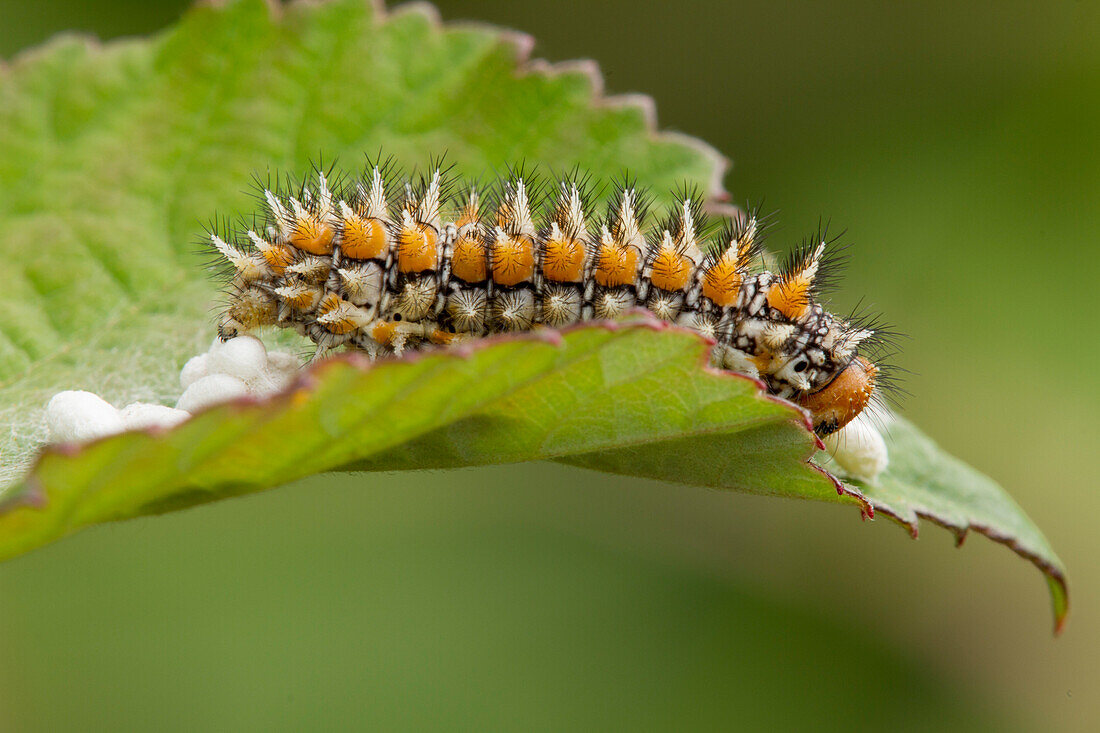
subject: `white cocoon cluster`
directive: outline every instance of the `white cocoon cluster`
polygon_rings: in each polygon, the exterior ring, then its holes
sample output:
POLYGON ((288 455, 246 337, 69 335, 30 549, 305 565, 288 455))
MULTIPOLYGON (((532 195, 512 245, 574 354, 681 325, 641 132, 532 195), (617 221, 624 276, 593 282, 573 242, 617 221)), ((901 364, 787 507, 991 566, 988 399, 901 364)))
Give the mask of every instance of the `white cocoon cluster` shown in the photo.
POLYGON ((206 364, 208 374, 222 374, 236 377, 242 380, 254 380, 266 371, 268 364, 268 358, 265 346, 259 339, 249 336, 241 336, 224 342, 216 338, 207 353, 206 364))
POLYGON ((191 415, 186 410, 155 404, 137 402, 129 405, 118 411, 127 430, 157 427, 171 427, 187 419, 191 415))
POLYGON ((204 353, 193 357, 185 363, 180 373, 180 381, 181 387, 185 390, 193 384, 194 382, 208 374, 207 359, 208 355, 204 353))
POLYGON ((225 374, 209 374, 196 380, 186 389, 177 402, 177 408, 192 413, 213 405, 249 395, 249 390, 247 384, 239 378, 225 374))
POLYGON ((208 351, 189 360, 180 371, 180 382, 183 392, 175 407, 137 402, 119 409, 93 393, 85 391, 67 391, 56 394, 46 406, 46 419, 50 442, 77 442, 90 440, 129 430, 171 427, 189 418, 192 413, 215 404, 246 396, 263 396, 282 390, 290 384, 301 366, 298 358, 291 354, 276 352, 268 354, 262 342, 252 336, 240 336, 225 342, 215 339, 208 351))
POLYGON ((125 427, 120 411, 97 395, 86 391, 64 391, 55 395, 48 404, 46 410, 47 425, 52 442, 65 442, 89 440, 124 431, 125 427))
POLYGON ((134 403, 120 410, 93 393, 85 391, 65 391, 55 395, 48 404, 46 410, 46 420, 51 442, 74 442, 90 440, 133 429, 156 427, 169 427, 189 418, 189 413, 180 409, 145 403, 134 403))
POLYGON ((827 436, 823 440, 829 452, 837 463, 850 477, 873 484, 888 465, 889 459, 886 443, 879 431, 871 422, 866 413, 862 413, 840 430, 827 436))
POLYGON ((177 404, 178 408, 193 412, 211 405, 248 395, 263 396, 277 392, 287 387, 300 368, 300 362, 294 355, 278 352, 269 354, 261 341, 253 336, 243 335, 224 342, 215 337, 207 353, 194 357, 185 364, 179 377, 184 391, 177 404))

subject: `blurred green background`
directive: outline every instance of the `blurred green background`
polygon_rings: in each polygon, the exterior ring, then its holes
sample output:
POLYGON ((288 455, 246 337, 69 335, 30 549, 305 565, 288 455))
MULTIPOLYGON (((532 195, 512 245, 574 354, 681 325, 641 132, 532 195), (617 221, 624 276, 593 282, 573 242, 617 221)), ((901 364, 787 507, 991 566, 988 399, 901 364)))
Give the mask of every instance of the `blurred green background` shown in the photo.
MULTIPOLYGON (((1063 638, 1051 639, 1048 600, 1039 572, 1007 550, 976 535, 957 551, 946 533, 926 523, 917 544, 885 520, 861 523, 855 510, 689 489, 538 465, 439 473, 326 478, 168 516, 97 528, 0 566, 0 730, 288 730, 369 727, 424 729, 721 728, 1095 730, 1100 722, 1100 563, 1093 528, 1100 504, 1097 479, 1100 340, 1093 325, 1100 264, 1100 7, 1095 3, 820 2, 443 2, 443 18, 484 20, 532 33, 539 57, 597 59, 612 93, 641 91, 655 97, 661 126, 703 137, 735 161, 726 185, 738 201, 765 199, 782 214, 772 247, 789 246, 825 216, 847 231, 854 255, 840 304, 864 297, 911 337, 898 361, 911 372, 903 411, 947 448, 1003 483, 1044 531, 1069 567, 1072 612, 1063 638)), ((66 28, 108 37, 154 31, 178 18, 183 2, 0 2, 0 52, 5 58, 66 28)))

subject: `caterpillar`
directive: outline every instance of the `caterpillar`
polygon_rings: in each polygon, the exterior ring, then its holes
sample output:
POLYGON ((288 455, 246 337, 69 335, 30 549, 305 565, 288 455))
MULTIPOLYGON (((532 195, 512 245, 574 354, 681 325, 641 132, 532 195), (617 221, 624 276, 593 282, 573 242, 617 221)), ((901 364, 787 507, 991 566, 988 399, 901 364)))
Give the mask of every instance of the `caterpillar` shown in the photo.
POLYGON ((836 432, 876 400, 884 382, 881 368, 866 352, 880 338, 879 329, 857 317, 839 318, 824 310, 819 296, 837 268, 836 249, 823 233, 805 241, 776 274, 763 267, 762 243, 767 221, 755 211, 711 222, 698 191, 685 186, 662 217, 653 217, 650 194, 626 176, 613 185, 601 218, 593 208, 599 191, 580 171, 547 181, 517 167, 489 187, 459 180, 437 161, 421 173, 398 176, 392 160, 372 163, 348 182, 331 169, 280 187, 256 179, 261 208, 249 225, 210 227, 209 241, 228 273, 226 306, 217 323, 222 340, 269 326, 292 329, 317 344, 315 356, 341 346, 361 350, 374 358, 498 333, 562 327, 582 321, 619 318, 634 308, 645 308, 658 318, 692 330, 712 341, 711 365, 761 380, 771 394, 796 402, 811 414, 815 431, 822 436, 836 432))

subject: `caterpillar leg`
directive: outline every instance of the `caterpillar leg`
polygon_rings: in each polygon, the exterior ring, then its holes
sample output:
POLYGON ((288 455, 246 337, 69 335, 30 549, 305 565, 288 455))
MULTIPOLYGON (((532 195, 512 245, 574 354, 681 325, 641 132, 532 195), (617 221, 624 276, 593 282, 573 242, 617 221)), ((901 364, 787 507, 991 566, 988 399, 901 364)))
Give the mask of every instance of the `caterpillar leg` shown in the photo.
POLYGON ((396 321, 379 319, 366 330, 369 336, 380 345, 389 349, 396 355, 400 356, 407 348, 415 348, 422 342, 445 343, 433 339, 433 336, 440 339, 440 335, 451 335, 439 330, 435 321, 396 321))
POLYGON ((722 369, 741 373, 754 378, 759 378, 759 369, 749 354, 727 344, 719 343, 712 348, 710 359, 712 366, 722 369))
POLYGON ((318 343, 314 352, 305 362, 304 366, 308 366, 322 359, 333 347, 327 345, 322 343, 318 343))
POLYGON ((454 332, 435 328, 429 336, 429 341, 433 344, 444 346, 450 346, 454 345, 477 338, 477 334, 466 332, 454 332))

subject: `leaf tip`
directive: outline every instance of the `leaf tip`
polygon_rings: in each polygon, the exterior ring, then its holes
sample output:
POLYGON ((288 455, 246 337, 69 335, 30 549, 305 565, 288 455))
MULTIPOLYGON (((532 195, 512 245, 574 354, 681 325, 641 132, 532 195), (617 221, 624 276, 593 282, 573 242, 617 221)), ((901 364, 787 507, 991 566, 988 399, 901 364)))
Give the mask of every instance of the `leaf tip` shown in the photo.
POLYGON ((1052 607, 1054 616, 1053 633, 1056 638, 1064 632, 1069 610, 1068 588, 1065 575, 1059 568, 1039 566, 1047 580, 1051 595, 1052 607))

